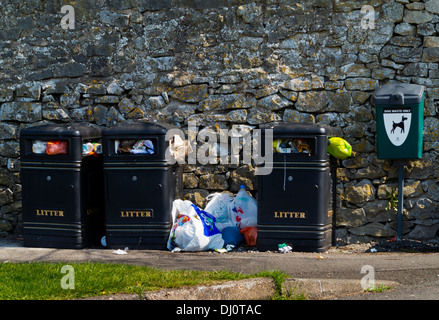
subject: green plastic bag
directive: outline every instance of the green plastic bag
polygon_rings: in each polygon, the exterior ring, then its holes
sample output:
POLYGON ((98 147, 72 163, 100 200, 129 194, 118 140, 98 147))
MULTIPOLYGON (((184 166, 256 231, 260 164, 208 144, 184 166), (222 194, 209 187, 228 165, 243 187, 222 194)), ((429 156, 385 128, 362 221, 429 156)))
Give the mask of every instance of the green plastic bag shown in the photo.
POLYGON ((345 140, 341 138, 337 137, 333 137, 329 138, 329 144, 327 149, 328 153, 338 159, 343 160, 351 156, 352 152, 352 148, 350 144, 345 140))

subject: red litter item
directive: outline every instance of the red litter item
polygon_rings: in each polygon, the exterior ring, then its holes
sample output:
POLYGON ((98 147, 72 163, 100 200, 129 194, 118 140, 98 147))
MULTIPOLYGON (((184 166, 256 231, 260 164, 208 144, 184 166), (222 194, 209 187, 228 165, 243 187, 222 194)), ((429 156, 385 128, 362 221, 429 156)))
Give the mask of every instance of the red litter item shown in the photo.
POLYGON ((245 241, 248 246, 256 246, 257 236, 257 227, 246 227, 240 230, 241 234, 243 234, 245 241))
POLYGON ((49 155, 67 154, 68 152, 68 143, 67 141, 57 140, 52 140, 54 141, 49 141, 47 144, 46 150, 46 154, 49 155))

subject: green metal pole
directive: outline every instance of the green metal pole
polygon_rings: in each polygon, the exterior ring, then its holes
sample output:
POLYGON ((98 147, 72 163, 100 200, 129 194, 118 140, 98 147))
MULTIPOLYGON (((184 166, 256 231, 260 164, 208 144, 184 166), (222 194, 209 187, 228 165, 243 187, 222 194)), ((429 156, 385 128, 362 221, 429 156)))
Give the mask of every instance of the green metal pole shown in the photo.
POLYGON ((402 163, 398 163, 398 198, 397 219, 397 240, 400 241, 402 240, 402 233, 403 213, 403 208, 404 178, 404 164, 402 163))

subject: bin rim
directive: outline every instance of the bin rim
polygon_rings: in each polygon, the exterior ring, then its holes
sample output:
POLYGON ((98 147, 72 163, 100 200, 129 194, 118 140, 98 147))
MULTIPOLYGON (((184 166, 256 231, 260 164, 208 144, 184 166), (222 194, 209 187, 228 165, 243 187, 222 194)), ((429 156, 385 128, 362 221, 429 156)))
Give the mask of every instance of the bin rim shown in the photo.
POLYGON ((23 128, 20 133, 21 136, 29 136, 45 138, 74 137, 79 137, 91 139, 96 138, 100 138, 102 135, 102 129, 98 127, 94 127, 83 124, 76 123, 66 124, 57 124, 49 123, 51 124, 46 124, 23 128))
POLYGON ((141 134, 148 135, 162 135, 167 134, 168 130, 175 129, 179 129, 178 127, 170 124, 157 122, 135 122, 131 123, 125 123, 121 125, 114 127, 104 129, 102 133, 103 136, 133 136, 141 134))
POLYGON ((327 127, 320 124, 315 123, 311 122, 278 122, 274 123, 266 124, 259 127, 264 130, 271 129, 273 130, 273 135, 277 137, 278 136, 301 135, 327 135, 328 131, 332 131, 331 128, 327 128, 327 127))
POLYGON ((398 105, 409 105, 418 104, 424 99, 425 86, 416 84, 402 83, 394 83, 381 86, 377 88, 373 96, 373 102, 375 106, 398 105), (392 101, 392 96, 395 94, 403 94, 403 103, 396 101, 392 101))

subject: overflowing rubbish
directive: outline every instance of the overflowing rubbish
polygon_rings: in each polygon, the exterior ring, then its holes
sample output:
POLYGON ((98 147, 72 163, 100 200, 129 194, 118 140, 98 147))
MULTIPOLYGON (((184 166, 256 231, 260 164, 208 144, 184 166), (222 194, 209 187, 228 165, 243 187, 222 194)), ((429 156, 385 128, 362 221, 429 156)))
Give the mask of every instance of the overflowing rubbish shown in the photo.
POLYGON ((283 253, 287 253, 292 251, 292 246, 290 246, 290 245, 286 243, 281 243, 283 244, 279 244, 278 247, 279 252, 283 253))
POLYGON ((136 154, 153 154, 154 152, 154 147, 152 142, 150 141, 152 140, 138 140, 133 146, 131 150, 131 153, 136 154))
POLYGON ((47 145, 47 141, 35 140, 34 140, 32 144, 32 152, 36 154, 44 154, 46 151, 47 145))
POLYGON ((173 224, 167 244, 167 248, 172 251, 177 248, 183 251, 199 251, 221 249, 224 245, 224 241, 220 232, 215 225, 216 218, 205 211, 200 209, 187 200, 174 200, 171 214, 172 218, 173 224))
POLYGON ((102 154, 102 144, 94 142, 88 142, 83 144, 82 153, 84 155, 91 155, 96 156, 100 154, 102 154))
POLYGON ((68 141, 60 140, 54 140, 46 141, 38 140, 34 140, 32 144, 32 149, 33 153, 38 154, 56 155, 61 154, 67 154, 68 152, 68 141))
POLYGON ((55 140, 53 141, 49 141, 47 142, 46 153, 48 155, 68 154, 68 142, 66 141, 59 140, 55 140))
POLYGON ((171 214, 173 223, 167 243, 167 248, 173 252, 186 251, 196 251, 213 250, 217 252, 228 252, 243 244, 252 247, 256 246, 257 234, 257 201, 245 191, 243 184, 235 197, 227 192, 221 193, 213 193, 207 197, 208 202, 204 210, 200 209, 189 200, 174 200, 171 214))
MULTIPOLYGON (((235 197, 227 192, 210 194, 207 198, 208 202, 204 210, 198 207, 188 200, 174 200, 171 213, 173 224, 168 238, 167 247, 171 252, 190 251, 200 251, 211 250, 221 253, 226 253, 242 245, 249 247, 256 247, 258 233, 257 224, 257 200, 247 193, 243 184, 235 197)), ((288 243, 278 244, 279 252, 284 253, 291 252, 294 248, 288 243)))
POLYGON ((231 251, 236 247, 233 245, 227 244, 229 245, 225 245, 225 247, 220 249, 215 249, 215 251, 221 253, 225 253, 231 251))
POLYGON ((231 204, 232 204, 233 198, 230 194, 226 193, 214 193, 209 195, 206 199, 208 202, 204 210, 208 212, 216 218, 215 226, 221 231, 227 227, 233 226, 230 216, 229 212, 231 204))
POLYGON ((224 241, 224 245, 229 245, 238 246, 242 243, 244 242, 244 237, 239 228, 231 226, 224 228, 221 232, 224 241))
POLYGON ((257 240, 257 228, 255 227, 246 227, 242 229, 240 231, 244 236, 245 241, 247 245, 252 247, 255 246, 256 246, 257 240))
POLYGON ((115 140, 115 150, 116 150, 118 154, 128 153, 135 154, 154 154, 154 146, 152 141, 147 139, 140 139, 138 140, 134 139, 131 139, 127 140, 115 140))
POLYGON ((106 235, 105 237, 104 235, 101 239, 101 244, 103 247, 107 247, 106 235))
POLYGON ((257 201, 246 192, 244 184, 243 186, 242 184, 238 193, 232 203, 232 208, 231 213, 232 223, 237 227, 241 229, 248 227, 257 227, 257 201))
POLYGON ((192 152, 193 150, 188 140, 184 140, 178 135, 174 135, 171 139, 169 143, 169 148, 171 156, 177 161, 180 162, 185 161, 185 157, 189 155, 188 154, 192 152))
POLYGON ((125 250, 119 249, 113 251, 114 254, 123 255, 128 254, 127 251, 127 247, 125 250))
POLYGON ((48 155, 68 154, 68 143, 67 141, 57 140, 52 140, 54 141, 49 141, 47 142, 46 153, 48 155))
POLYGON ((278 153, 285 153, 302 154, 306 154, 310 156, 311 156, 311 146, 310 148, 311 142, 307 139, 302 139, 296 138, 294 139, 277 139, 273 140, 273 152, 278 153))
POLYGON ((345 140, 339 137, 333 137, 329 138, 329 144, 327 148, 328 153, 335 157, 337 159, 343 160, 349 157, 353 154, 352 150, 352 146, 345 140))
MULTIPOLYGON (((68 140, 51 140, 47 141, 39 140, 34 140, 32 143, 32 152, 36 154, 57 155, 68 154, 68 140)), ((96 156, 102 153, 102 144, 95 142, 86 142, 82 144, 82 155, 85 156, 92 155, 96 156)))

